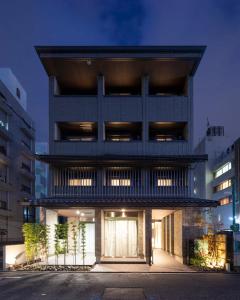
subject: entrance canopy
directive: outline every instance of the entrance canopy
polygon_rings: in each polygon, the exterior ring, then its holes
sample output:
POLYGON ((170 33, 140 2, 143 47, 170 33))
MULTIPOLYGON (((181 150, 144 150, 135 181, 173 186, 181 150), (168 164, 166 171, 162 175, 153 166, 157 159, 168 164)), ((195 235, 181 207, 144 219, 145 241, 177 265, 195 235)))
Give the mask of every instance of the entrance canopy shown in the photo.
POLYGON ((196 207, 216 207, 219 203, 216 201, 197 198, 173 198, 167 197, 163 198, 155 197, 137 197, 139 198, 128 196, 128 199, 115 196, 114 198, 105 196, 104 198, 96 197, 92 198, 88 198, 58 197, 48 197, 39 199, 31 200, 30 204, 35 206, 50 207, 67 207, 71 206, 94 207, 141 207, 164 208, 173 208, 196 207))

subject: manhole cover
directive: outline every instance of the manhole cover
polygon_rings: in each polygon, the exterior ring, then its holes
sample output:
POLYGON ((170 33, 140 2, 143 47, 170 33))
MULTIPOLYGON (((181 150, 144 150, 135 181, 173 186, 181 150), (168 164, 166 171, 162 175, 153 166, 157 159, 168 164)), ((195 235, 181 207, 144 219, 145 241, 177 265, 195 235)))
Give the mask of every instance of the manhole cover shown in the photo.
POLYGON ((142 288, 105 288, 105 289, 102 300, 145 300, 146 298, 144 294, 144 292, 142 288))

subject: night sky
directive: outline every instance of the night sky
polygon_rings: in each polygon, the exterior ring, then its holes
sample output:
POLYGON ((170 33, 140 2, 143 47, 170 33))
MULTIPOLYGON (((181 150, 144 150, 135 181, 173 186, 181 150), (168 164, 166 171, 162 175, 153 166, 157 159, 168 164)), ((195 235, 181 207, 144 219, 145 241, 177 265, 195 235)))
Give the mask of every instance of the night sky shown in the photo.
POLYGON ((47 125, 48 113, 48 82, 47 77, 33 47, 35 45, 207 45, 207 50, 195 76, 194 89, 195 143, 203 135, 206 129, 208 118, 211 125, 224 125, 226 133, 233 139, 240 137, 240 0, 124 0, 10 0, 0 0, 0 67, 10 67, 26 90, 28 94, 28 110, 36 125, 37 141, 47 141, 48 133, 47 125))

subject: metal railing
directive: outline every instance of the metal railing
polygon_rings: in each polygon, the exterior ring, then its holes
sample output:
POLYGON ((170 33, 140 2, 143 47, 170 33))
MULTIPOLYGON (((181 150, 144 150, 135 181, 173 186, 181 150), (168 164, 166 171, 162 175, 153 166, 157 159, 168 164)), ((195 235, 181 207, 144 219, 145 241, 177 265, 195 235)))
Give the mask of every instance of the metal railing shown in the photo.
POLYGON ((119 197, 132 196, 140 197, 143 196, 182 197, 191 196, 191 173, 187 167, 171 168, 156 168, 152 169, 130 168, 117 168, 119 167, 97 169, 84 167, 77 167, 73 168, 55 168, 52 173, 50 185, 50 196, 101 196, 121 196, 119 197))

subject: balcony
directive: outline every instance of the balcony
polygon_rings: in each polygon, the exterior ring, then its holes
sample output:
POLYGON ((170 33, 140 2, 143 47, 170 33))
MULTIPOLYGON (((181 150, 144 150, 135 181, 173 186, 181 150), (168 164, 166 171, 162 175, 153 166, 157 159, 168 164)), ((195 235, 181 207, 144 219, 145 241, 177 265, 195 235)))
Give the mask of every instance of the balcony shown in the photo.
POLYGON ((35 178, 35 174, 31 171, 31 167, 25 163, 22 162, 20 170, 21 174, 29 179, 33 180, 35 178))
POLYGON ((131 196, 138 197, 151 197, 155 198, 166 197, 187 197, 191 196, 191 190, 189 187, 189 174, 187 168, 156 168, 148 171, 144 169, 126 167, 122 168, 117 167, 102 169, 75 167, 76 168, 56 169, 54 170, 52 183, 50 189, 50 196, 55 197, 91 197, 96 198, 113 197, 122 197, 122 198, 131 196))
POLYGON ((8 157, 7 156, 7 150, 5 146, 4 145, 0 145, 0 163, 5 164, 9 164, 10 161, 8 157))
POLYGON ((32 191, 31 187, 28 186, 23 184, 21 186, 21 192, 25 195, 29 195, 27 196, 31 195, 32 191))

